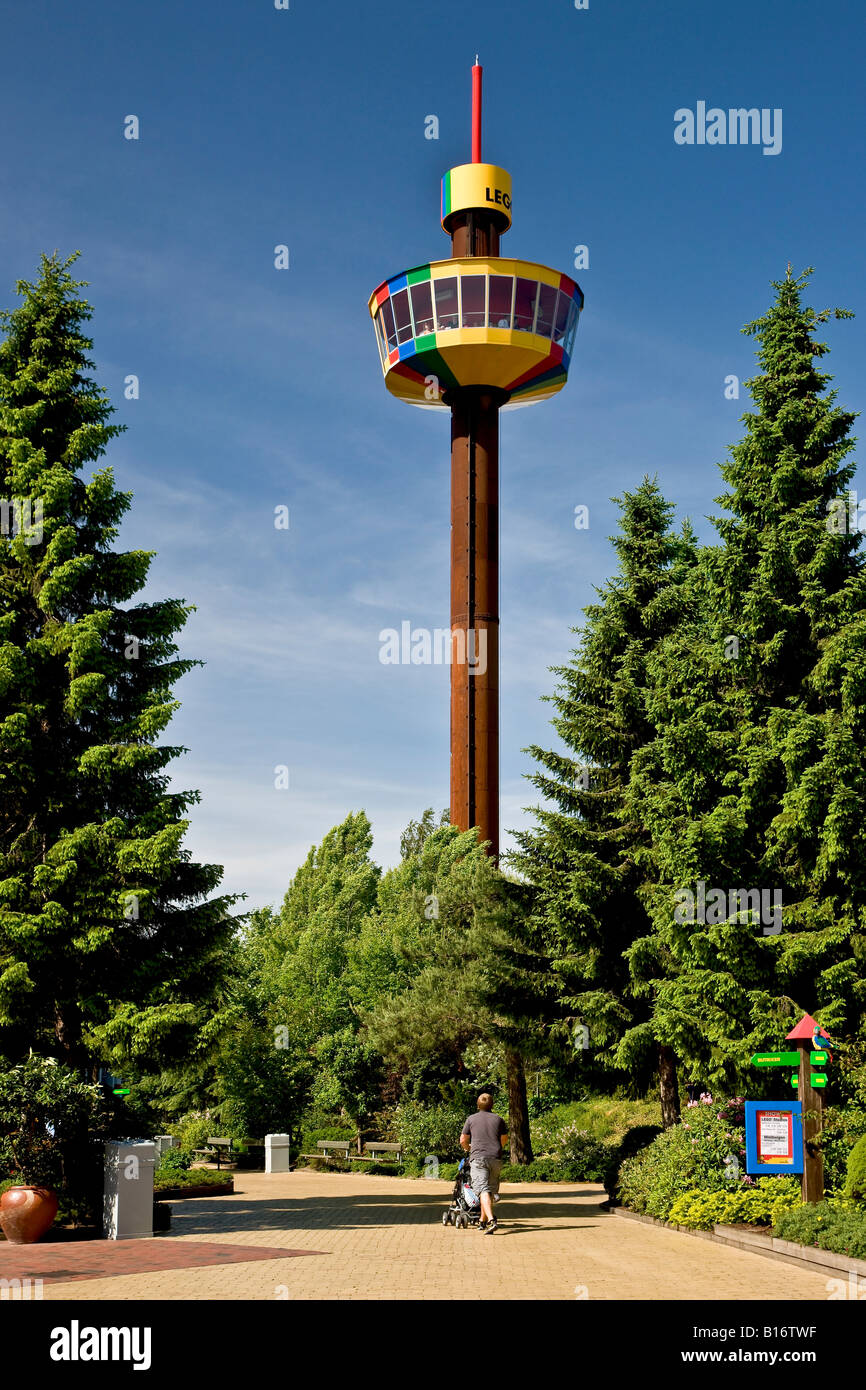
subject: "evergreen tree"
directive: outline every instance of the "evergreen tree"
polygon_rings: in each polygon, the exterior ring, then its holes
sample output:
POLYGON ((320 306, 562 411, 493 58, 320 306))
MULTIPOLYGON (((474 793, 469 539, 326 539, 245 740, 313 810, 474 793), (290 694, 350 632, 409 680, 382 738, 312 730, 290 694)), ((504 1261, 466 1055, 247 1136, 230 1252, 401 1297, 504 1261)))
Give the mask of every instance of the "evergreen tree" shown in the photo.
POLYGON ((695 575, 692 623, 665 641, 654 656, 652 714, 659 738, 635 764, 631 803, 649 838, 656 888, 646 896, 656 940, 676 961, 676 970, 657 980, 655 1017, 697 1076, 731 1086, 741 1085, 752 1050, 777 1046, 799 1014, 808 1010, 832 1032, 851 1035, 863 1027, 866 864, 863 817, 866 781, 866 586, 859 534, 839 525, 840 503, 853 475, 851 413, 840 408, 818 363, 828 349, 813 333, 830 315, 802 304, 807 274, 795 279, 788 271, 768 312, 743 330, 758 341, 759 373, 748 383, 757 409, 743 417, 747 432, 721 469, 729 490, 719 499, 728 514, 715 522, 723 544, 703 551, 695 575), (781 920, 758 908, 757 890, 782 896, 781 920))
MULTIPOLYGON (((614 1077, 644 1090, 653 1072, 658 1070, 664 1120, 672 1124, 678 1113, 676 1067, 668 1036, 653 1024, 646 946, 630 968, 629 952, 636 941, 648 942, 651 931, 641 894, 647 868, 645 835, 626 807, 632 760, 656 735, 648 707, 648 661, 656 645, 681 622, 685 607, 685 580, 694 559, 694 539, 687 525, 679 537, 669 530, 673 507, 663 499, 655 482, 647 479, 632 493, 623 494, 620 534, 612 539, 620 561, 619 573, 599 591, 599 603, 588 606, 580 644, 569 665, 554 670, 561 682, 550 699, 557 711, 552 724, 565 750, 528 749, 542 769, 529 778, 551 805, 533 808, 537 826, 516 836, 519 848, 510 861, 537 888, 536 915, 559 986, 560 1005, 557 1032, 570 1031, 614 1077)), ((654 957, 650 976, 656 975, 660 962, 654 957)))
POLYGON ((83 327, 92 314, 65 262, 56 255, 42 260, 38 281, 18 283, 21 305, 2 317, 7 336, 0 346, 0 483, 4 500, 0 569, 0 1054, 16 1059, 33 1044, 80 1068, 90 1060, 116 1062, 132 1057, 156 1065, 190 1051, 203 1027, 212 1024, 212 1000, 231 927, 228 898, 208 898, 222 877, 219 867, 194 864, 182 846, 187 810, 199 794, 168 791, 167 766, 183 749, 156 742, 177 707, 171 687, 195 663, 178 659, 174 638, 190 611, 180 599, 127 606, 146 580, 151 554, 111 549, 131 497, 116 490, 110 468, 81 476, 118 432, 106 394, 88 375, 91 342, 83 327))

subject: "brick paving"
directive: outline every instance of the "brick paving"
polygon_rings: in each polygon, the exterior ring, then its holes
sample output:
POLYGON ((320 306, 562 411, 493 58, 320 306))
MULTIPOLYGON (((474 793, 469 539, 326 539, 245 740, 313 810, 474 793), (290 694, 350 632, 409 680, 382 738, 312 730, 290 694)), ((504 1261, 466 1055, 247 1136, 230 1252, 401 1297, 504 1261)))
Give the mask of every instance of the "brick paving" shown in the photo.
POLYGON ((135 1274, 163 1272, 167 1270, 192 1269, 257 1260, 283 1259, 312 1255, 317 1251, 259 1247, 158 1237, 154 1239, 65 1241, 52 1243, 44 1240, 32 1247, 0 1243, 0 1278, 41 1278, 45 1283, 114 1278, 135 1274))
MULTIPOLYGON (((827 1300, 825 1276, 662 1228, 617 1219, 598 1208, 605 1194, 598 1185, 503 1184, 499 1230, 492 1236, 442 1227, 441 1216, 451 1191, 449 1182, 303 1171, 282 1175, 236 1172, 234 1196, 173 1201, 173 1231, 148 1244, 178 1252, 171 1267, 45 1284, 44 1300, 466 1300, 827 1300), (212 1247, 215 1262, 202 1265, 189 1248, 212 1247), (246 1247, 248 1259, 223 1258, 225 1248, 246 1247), (315 1259, 291 1258, 297 1251, 320 1252, 315 1259)), ((21 1277, 39 1272, 21 1268, 21 1277)))

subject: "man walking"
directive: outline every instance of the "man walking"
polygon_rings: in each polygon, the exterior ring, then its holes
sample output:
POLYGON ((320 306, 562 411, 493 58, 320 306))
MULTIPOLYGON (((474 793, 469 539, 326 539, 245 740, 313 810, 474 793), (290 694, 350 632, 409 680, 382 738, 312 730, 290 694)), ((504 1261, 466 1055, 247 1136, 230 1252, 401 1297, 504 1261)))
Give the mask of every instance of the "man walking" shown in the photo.
POLYGON ((502 1117, 492 1110, 492 1096, 486 1089, 477 1096, 477 1112, 466 1119, 460 1138, 461 1145, 469 1154, 471 1188, 480 1199, 482 1214, 478 1229, 487 1234, 492 1234, 497 1228, 497 1221, 493 1214, 493 1202, 498 1199, 503 1152, 501 1141, 507 1136, 507 1127, 502 1117))

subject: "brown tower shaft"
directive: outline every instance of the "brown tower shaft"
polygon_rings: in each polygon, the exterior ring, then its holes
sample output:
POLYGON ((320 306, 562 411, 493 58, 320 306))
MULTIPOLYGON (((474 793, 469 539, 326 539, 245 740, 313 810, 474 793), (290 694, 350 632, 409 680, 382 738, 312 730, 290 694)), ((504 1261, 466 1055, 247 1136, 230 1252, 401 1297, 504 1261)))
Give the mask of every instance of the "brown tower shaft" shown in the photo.
MULTIPOLYGON (((501 391, 481 386, 456 389, 447 399, 452 411, 451 528, 451 748, 450 819, 462 831, 478 825, 481 839, 490 841, 490 854, 498 858, 499 848, 499 408, 508 397, 501 391)), ((472 211, 456 217, 450 226, 453 257, 499 255, 499 231, 492 216, 482 211, 472 211)))

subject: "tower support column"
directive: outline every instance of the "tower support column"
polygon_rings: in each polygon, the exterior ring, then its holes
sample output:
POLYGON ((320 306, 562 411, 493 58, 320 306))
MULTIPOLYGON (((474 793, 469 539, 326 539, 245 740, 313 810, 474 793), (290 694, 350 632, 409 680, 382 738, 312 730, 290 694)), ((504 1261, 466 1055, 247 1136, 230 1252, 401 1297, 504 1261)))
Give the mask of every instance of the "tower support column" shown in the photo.
POLYGON ((473 387, 455 390, 449 402, 452 414, 451 529, 451 749, 450 791, 451 821, 462 831, 479 825, 481 840, 490 840, 490 853, 497 858, 499 851, 499 541, 499 408, 507 396, 491 388, 473 387))

